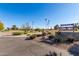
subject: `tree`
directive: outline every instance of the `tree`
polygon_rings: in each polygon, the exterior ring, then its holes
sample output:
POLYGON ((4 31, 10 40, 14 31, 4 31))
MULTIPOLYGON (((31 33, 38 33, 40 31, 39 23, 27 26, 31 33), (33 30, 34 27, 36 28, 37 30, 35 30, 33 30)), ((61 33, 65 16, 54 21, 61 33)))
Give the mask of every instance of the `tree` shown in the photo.
POLYGON ((25 29, 25 25, 23 24, 22 24, 20 29, 23 30, 25 29))
POLYGON ((79 29, 79 26, 76 27, 79 29))
POLYGON ((22 24, 21 29, 25 31, 23 32, 26 32, 31 29, 31 25, 30 27, 29 23, 25 23, 27 24, 22 24))
POLYGON ((35 31, 41 31, 41 29, 40 28, 36 28, 35 31))
POLYGON ((77 27, 79 30, 79 26, 75 25, 77 24, 74 24, 73 30, 77 30, 77 27))
POLYGON ((49 28, 50 20, 49 20, 46 18, 45 17, 46 27, 48 30, 49 28))
POLYGON ((9 26, 8 28, 7 26, 7 30, 10 30, 9 26))
POLYGON ((30 27, 29 23, 27 23, 25 24, 26 30, 30 30, 31 29, 31 25, 30 27))
POLYGON ((4 29, 4 25, 1 21, 0 24, 0 31, 4 29))
POLYGON ((18 29, 16 25, 12 25, 12 29, 11 27, 12 30, 17 30, 18 29))
POLYGON ((59 25, 58 24, 54 26, 55 31, 56 30, 59 29, 59 25))

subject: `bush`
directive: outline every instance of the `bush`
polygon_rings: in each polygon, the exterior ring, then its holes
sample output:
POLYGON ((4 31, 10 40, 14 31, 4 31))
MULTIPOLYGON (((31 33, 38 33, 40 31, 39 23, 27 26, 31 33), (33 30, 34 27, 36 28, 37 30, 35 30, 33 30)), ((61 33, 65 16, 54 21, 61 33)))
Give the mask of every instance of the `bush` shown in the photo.
POLYGON ((27 36, 30 36, 30 34, 27 34, 27 36))
POLYGON ((25 40, 31 40, 30 37, 26 37, 25 40))
POLYGON ((63 43, 65 41, 63 37, 59 35, 55 36, 55 42, 58 43, 63 43))
POLYGON ((46 32, 42 32, 42 36, 46 36, 46 32))
POLYGON ((42 34, 38 34, 35 36, 39 37, 43 35, 42 34))
POLYGON ((74 39, 70 38, 69 37, 66 41, 69 43, 73 43, 74 41, 74 39))
POLYGON ((36 28, 35 31, 39 31, 40 33, 41 29, 40 28, 36 28))
POLYGON ((50 35, 52 33, 50 32, 46 33, 50 35))
POLYGON ((27 32, 24 32, 24 34, 27 34, 27 32))
POLYGON ((25 41, 26 40, 34 40, 32 39, 36 38, 36 34, 33 34, 33 35, 26 37, 25 41))
POLYGON ((51 39, 56 38, 52 35, 49 35, 48 38, 51 39))
POLYGON ((56 44, 57 43, 60 43, 61 41, 61 39, 55 39, 56 44))
POLYGON ((34 34, 30 36, 30 39, 32 39, 36 38, 36 34, 34 34))
POLYGON ((12 36, 13 35, 21 35, 23 33, 17 32, 13 32, 12 36))
POLYGON ((59 43, 64 43, 65 41, 61 33, 62 32, 56 32, 55 37, 56 42, 59 43))

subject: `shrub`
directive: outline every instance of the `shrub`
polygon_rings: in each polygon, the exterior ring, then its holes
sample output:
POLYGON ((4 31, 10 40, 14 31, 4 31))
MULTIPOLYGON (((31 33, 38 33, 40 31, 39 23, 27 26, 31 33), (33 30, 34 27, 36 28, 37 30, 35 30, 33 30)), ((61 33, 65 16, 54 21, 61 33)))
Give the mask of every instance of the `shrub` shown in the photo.
POLYGON ((40 28, 36 28, 35 31, 41 31, 41 29, 40 28))
POLYGON ((30 37, 26 37, 25 40, 31 40, 30 37))
POLYGON ((6 29, 5 29, 4 31, 10 31, 6 29))
POLYGON ((36 38, 36 34, 33 34, 33 35, 26 37, 25 41, 26 40, 31 40, 35 38, 36 38))
POLYGON ((24 34, 27 34, 27 32, 24 32, 24 34))
POLYGON ((61 33, 62 32, 56 32, 55 39, 57 43, 61 43, 65 42, 65 41, 61 33))
POLYGON ((61 41, 61 39, 55 39, 56 43, 60 43, 61 41))
POLYGON ((52 35, 49 35, 48 38, 51 39, 56 38, 52 35))
POLYGON ((27 34, 27 36, 30 36, 30 34, 27 34))
POLYGON ((59 35, 55 36, 55 42, 58 43, 63 43, 65 41, 63 37, 59 35))
POLYGON ((12 36, 13 35, 21 35, 23 33, 19 32, 13 32, 12 36))
POLYGON ((34 34, 30 36, 30 39, 32 39, 36 38, 36 34, 34 34))
POLYGON ((46 36, 46 32, 42 32, 42 36, 46 36))
POLYGON ((43 35, 42 34, 38 34, 35 36, 39 37, 43 35))
POLYGON ((46 33, 50 35, 52 33, 50 32, 46 33))
POLYGON ((67 41, 69 43, 73 43, 74 41, 74 39, 70 38, 68 38, 67 41))

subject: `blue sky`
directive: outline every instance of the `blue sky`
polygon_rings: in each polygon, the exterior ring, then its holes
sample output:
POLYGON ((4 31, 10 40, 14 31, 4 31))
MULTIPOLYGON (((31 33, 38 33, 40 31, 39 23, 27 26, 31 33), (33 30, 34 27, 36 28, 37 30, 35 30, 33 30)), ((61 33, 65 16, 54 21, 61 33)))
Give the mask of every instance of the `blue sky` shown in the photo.
POLYGON ((20 4, 16 3, 18 4, 12 3, 14 4, 10 3, 9 4, 3 3, 5 4, 0 4, 0 19, 5 25, 5 27, 10 27, 15 24, 15 25, 20 26, 23 24, 27 23, 27 21, 30 25, 33 21, 34 23, 33 24, 35 25, 33 25, 36 29, 36 27, 41 28, 45 27, 46 21, 45 23, 45 19, 46 17, 49 21, 50 19, 50 23, 49 26, 52 27, 57 24, 72 23, 79 22, 79 4, 66 4, 58 3, 60 4, 56 3, 48 3, 50 4, 46 3, 41 3, 43 4, 39 3, 18 3, 20 4))

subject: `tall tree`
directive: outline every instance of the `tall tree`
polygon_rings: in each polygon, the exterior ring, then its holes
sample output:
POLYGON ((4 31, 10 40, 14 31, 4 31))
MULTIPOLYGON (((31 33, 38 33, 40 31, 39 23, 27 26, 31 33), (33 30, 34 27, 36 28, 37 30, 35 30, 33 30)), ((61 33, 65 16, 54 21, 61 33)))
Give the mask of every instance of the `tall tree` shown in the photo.
POLYGON ((56 30, 59 29, 59 25, 58 24, 54 26, 55 31, 56 30))
POLYGON ((29 23, 25 23, 27 24, 22 24, 22 25, 21 29, 25 31, 23 32, 26 32, 31 29, 31 25, 30 27, 29 23))
POLYGON ((23 24, 22 23, 21 29, 24 30, 25 29, 25 25, 23 24))
POLYGON ((75 30, 79 29, 79 25, 75 24, 74 25, 73 30, 75 30))
POLYGON ((17 30, 18 29, 16 25, 12 25, 12 30, 17 30))
POLYGON ((31 26, 30 27, 29 23, 26 23, 25 28, 26 26, 26 30, 30 30, 31 26))
POLYGON ((0 31, 4 29, 4 25, 0 20, 0 31))

